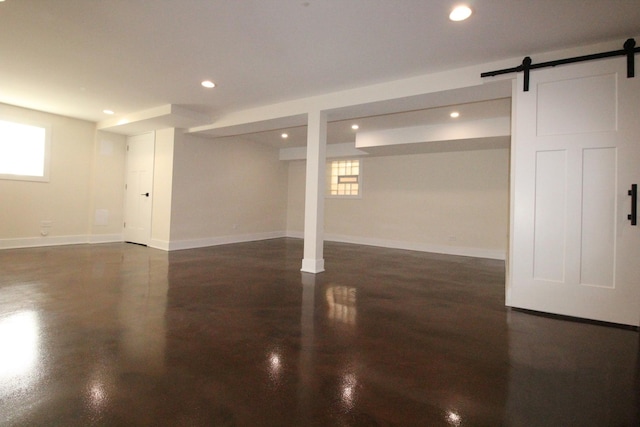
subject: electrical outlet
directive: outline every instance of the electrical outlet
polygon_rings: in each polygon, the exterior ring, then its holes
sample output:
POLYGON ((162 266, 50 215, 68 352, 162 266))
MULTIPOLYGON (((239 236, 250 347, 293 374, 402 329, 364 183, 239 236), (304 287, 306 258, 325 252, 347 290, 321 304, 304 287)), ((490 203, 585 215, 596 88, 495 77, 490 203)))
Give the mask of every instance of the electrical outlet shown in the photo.
POLYGON ((40 232, 41 236, 45 237, 49 235, 49 232, 52 227, 53 223, 51 220, 44 220, 42 221, 41 222, 41 230, 40 232))

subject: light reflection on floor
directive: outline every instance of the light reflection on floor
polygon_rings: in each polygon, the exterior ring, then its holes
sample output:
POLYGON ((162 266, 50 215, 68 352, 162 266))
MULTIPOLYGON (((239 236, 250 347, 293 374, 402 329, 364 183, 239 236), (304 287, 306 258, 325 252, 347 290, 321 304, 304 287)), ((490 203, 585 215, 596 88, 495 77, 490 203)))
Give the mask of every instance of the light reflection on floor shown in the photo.
POLYGON ((20 311, 0 319, 0 396, 11 394, 17 388, 25 389, 36 374, 35 370, 39 356, 39 333, 38 314, 33 311, 20 311))

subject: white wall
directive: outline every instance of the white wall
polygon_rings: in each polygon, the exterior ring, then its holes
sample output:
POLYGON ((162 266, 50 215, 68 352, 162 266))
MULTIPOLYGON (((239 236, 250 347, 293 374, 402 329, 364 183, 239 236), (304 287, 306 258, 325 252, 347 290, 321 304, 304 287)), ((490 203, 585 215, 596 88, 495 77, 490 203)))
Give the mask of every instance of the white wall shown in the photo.
POLYGON ((122 135, 101 131, 97 131, 92 176, 91 204, 89 212, 91 226, 90 233, 90 242, 113 241, 121 240, 122 233, 124 201, 123 191, 125 178, 126 138, 122 135))
POLYGON ((153 201, 150 246, 166 250, 169 249, 171 229, 172 197, 173 197, 173 172, 175 141, 176 136, 179 132, 172 128, 155 131, 154 167, 153 182, 153 201))
POLYGON ((94 123, 12 106, 0 103, 0 115, 19 120, 28 120, 50 125, 52 130, 50 177, 50 182, 36 182, 0 180, 0 248, 75 243, 83 243, 91 241, 108 241, 121 236, 123 168, 124 160, 124 145, 119 137, 104 133, 97 136, 94 123), (95 208, 109 213, 102 217, 103 225, 95 225, 95 208), (42 237, 41 221, 51 221, 51 227, 46 229, 48 236, 42 237))
POLYGON ((183 134, 176 137, 174 156, 172 213, 171 222, 171 248, 175 249, 273 237, 284 236, 286 227, 287 186, 287 164, 279 161, 278 150, 235 137, 218 140, 205 139, 183 134))
MULTIPOLYGON (((509 149, 504 149, 446 152, 410 155, 363 158, 363 193, 361 199, 325 199, 325 240, 332 240, 455 254, 503 259, 506 253, 508 226, 509 149)), ((291 161, 289 167, 287 229, 289 235, 299 236, 303 230, 304 214, 304 187, 305 161, 291 161)))

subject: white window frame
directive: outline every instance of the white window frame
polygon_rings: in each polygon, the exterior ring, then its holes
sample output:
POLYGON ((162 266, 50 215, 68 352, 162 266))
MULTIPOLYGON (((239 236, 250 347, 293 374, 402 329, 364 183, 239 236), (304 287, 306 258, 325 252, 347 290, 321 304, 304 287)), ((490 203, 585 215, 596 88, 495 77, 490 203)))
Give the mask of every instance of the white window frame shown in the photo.
MULTIPOLYGON (((344 158, 340 159, 332 159, 326 162, 326 183, 325 198, 338 199, 358 199, 362 198, 363 188, 363 162, 361 158, 344 158), (333 163, 339 161, 358 161, 358 195, 347 195, 331 194, 332 165, 333 163)), ((344 176, 350 176, 349 174, 344 176)))
POLYGON ((8 115, 0 114, 0 121, 8 122, 23 125, 36 127, 44 129, 44 147, 43 170, 43 175, 27 175, 3 173, 0 170, 0 180, 14 180, 23 181, 46 182, 50 182, 51 144, 51 125, 26 119, 15 117, 8 115))

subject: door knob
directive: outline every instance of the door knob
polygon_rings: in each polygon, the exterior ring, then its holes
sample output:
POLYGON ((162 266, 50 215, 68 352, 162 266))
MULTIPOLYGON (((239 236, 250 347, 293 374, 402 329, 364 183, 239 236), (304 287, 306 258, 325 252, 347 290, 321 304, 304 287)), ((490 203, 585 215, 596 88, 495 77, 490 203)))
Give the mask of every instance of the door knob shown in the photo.
POLYGON ((149 197, 150 193, 148 192, 146 193, 142 193, 141 195, 148 197, 149 197))

